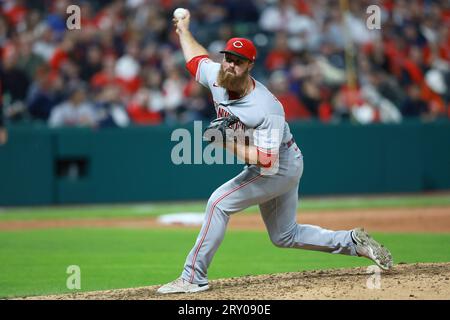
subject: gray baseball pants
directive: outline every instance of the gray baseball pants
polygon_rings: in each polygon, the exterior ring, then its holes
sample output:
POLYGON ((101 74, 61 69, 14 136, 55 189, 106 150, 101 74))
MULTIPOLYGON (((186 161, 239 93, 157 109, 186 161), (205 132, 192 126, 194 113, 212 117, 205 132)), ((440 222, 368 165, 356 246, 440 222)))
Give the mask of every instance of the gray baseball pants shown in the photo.
POLYGON ((305 249, 357 256, 356 249, 349 231, 331 231, 313 225, 297 224, 296 219, 299 183, 303 170, 303 156, 295 143, 288 148, 285 144, 280 147, 278 172, 272 175, 264 174, 260 168, 254 165, 246 166, 244 170, 238 175, 218 188, 211 196, 207 204, 205 217, 202 227, 195 244, 188 256, 185 263, 182 277, 192 283, 208 283, 207 270, 214 256, 224 237, 226 228, 231 214, 239 212, 253 205, 259 204, 260 211, 271 240, 276 247, 305 249))

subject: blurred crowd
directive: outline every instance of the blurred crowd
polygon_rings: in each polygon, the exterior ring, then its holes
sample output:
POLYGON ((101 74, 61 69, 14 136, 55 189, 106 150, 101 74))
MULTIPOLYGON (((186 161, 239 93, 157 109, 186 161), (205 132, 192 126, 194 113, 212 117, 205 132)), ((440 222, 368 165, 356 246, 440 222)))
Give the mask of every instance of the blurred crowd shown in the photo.
POLYGON ((359 123, 396 123, 410 117, 431 121, 450 118, 450 2, 426 0, 335 1, 317 0, 158 0, 44 0, 38 1, 2 0, 0 19, 0 87, 3 110, 3 122, 16 123, 40 121, 52 126, 125 127, 131 125, 182 124, 197 120, 211 120, 215 115, 209 92, 189 76, 171 20, 173 10, 178 7, 189 8, 191 13, 191 30, 198 41, 208 49, 213 60, 219 61, 223 58, 219 52, 232 36, 248 37, 254 41, 258 49, 258 57, 252 73, 255 78, 270 88, 283 104, 288 121, 315 119, 324 122, 353 121, 359 123), (81 29, 69 30, 66 24, 69 15, 66 10, 73 3, 81 8, 81 29), (380 7, 380 29, 369 29, 366 23, 370 15, 366 10, 371 4, 380 7))

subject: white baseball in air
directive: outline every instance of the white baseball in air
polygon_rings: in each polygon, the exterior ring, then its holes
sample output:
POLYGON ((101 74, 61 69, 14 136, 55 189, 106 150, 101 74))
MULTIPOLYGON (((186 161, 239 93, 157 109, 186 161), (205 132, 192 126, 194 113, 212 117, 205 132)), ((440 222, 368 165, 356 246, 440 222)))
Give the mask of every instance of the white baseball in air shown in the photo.
POLYGON ((188 12, 186 9, 182 8, 178 8, 174 10, 173 15, 176 19, 181 19, 179 20, 183 19, 187 16, 188 12))

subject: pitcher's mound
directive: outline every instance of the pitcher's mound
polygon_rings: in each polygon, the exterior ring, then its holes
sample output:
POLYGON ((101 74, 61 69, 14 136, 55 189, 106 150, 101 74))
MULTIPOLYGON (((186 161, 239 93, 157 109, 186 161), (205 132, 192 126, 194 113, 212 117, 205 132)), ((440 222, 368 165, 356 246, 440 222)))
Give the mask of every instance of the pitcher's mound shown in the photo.
POLYGON ((111 299, 115 300, 134 299, 167 299, 189 299, 216 300, 223 299, 240 300, 259 299, 264 300, 337 299, 450 299, 450 263, 422 263, 420 264, 398 264, 389 272, 373 272, 375 268, 368 268, 364 267, 349 269, 337 269, 286 273, 255 276, 247 276, 235 278, 214 280, 210 281, 211 290, 195 294, 182 294, 160 295, 156 293, 157 286, 78 293, 74 294, 29 297, 24 299, 111 299))

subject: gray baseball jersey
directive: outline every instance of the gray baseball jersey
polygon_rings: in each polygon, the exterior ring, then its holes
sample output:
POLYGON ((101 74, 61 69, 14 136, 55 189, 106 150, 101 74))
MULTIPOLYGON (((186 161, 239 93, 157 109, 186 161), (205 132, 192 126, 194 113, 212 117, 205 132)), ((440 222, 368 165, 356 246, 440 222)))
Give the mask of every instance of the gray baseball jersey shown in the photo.
POLYGON ((265 86, 254 79, 254 88, 250 93, 239 99, 231 100, 226 89, 218 86, 217 78, 221 65, 204 56, 199 62, 195 75, 197 81, 211 90, 218 117, 231 113, 240 118, 242 127, 253 129, 253 143, 258 149, 266 152, 275 150, 278 154, 278 166, 274 174, 265 174, 264 169, 254 165, 247 165, 241 173, 215 190, 208 201, 203 224, 194 246, 187 257, 182 274, 183 278, 192 283, 202 284, 208 282, 207 270, 224 236, 227 225, 231 215, 253 205, 259 205, 262 217, 272 242, 278 247, 307 249, 351 255, 357 255, 350 231, 333 231, 310 225, 297 224, 296 217, 298 198, 298 189, 303 170, 303 156, 297 145, 292 139, 292 135, 284 116, 283 106, 265 86))

